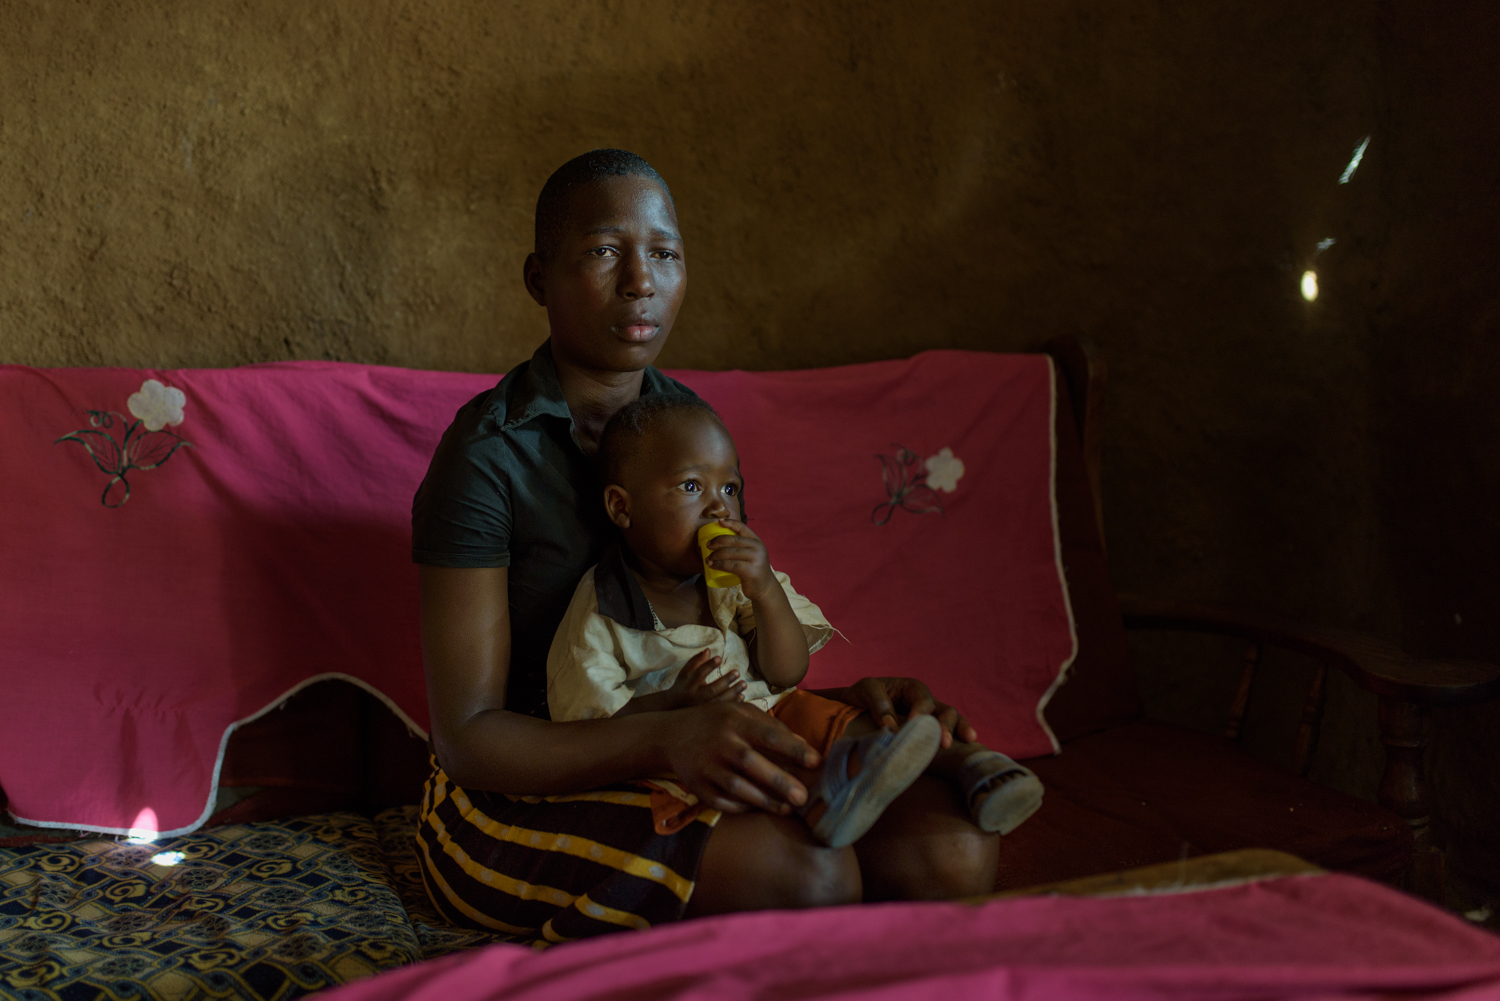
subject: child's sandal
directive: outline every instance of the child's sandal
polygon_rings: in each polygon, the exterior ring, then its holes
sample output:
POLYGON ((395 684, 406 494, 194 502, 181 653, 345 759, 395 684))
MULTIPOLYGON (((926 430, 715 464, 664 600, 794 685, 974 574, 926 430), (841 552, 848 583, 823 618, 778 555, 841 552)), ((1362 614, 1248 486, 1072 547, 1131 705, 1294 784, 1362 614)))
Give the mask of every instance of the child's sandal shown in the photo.
POLYGON ((912 717, 895 733, 883 729, 859 738, 844 738, 834 743, 826 758, 818 783, 801 812, 805 816, 818 801, 827 805, 824 813, 811 827, 813 835, 830 847, 843 847, 853 843, 875 823, 887 807, 921 775, 939 749, 943 727, 931 714, 912 717), (859 755, 859 773, 851 778, 847 773, 851 754, 859 755))
POLYGON ((1001 752, 977 751, 965 758, 960 767, 959 784, 965 795, 974 823, 984 831, 1008 834, 1038 810, 1042 804, 1043 786, 1034 773, 1001 752))

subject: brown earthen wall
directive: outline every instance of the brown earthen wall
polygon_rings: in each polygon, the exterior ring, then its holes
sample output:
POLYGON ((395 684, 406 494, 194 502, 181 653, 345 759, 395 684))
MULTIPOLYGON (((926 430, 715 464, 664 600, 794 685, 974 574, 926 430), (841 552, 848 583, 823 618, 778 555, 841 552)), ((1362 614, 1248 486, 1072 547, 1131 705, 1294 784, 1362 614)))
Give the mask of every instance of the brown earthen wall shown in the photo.
MULTIPOLYGON (((585 148, 617 144, 646 155, 672 183, 687 241, 692 286, 664 365, 783 369, 895 357, 932 347, 1031 350, 1057 331, 1087 334, 1107 350, 1113 373, 1105 483, 1113 575, 1123 591, 1252 607, 1375 632, 1426 650, 1500 658, 1494 517, 1500 305, 1494 287, 1496 14, 1479 4, 1309 3, 870 2, 785 3, 192 0, 0 1, 0 361, 44 365, 220 366, 303 357, 500 373, 545 337, 544 317, 518 283, 536 193, 551 168, 585 148), (1367 158, 1347 185, 1338 183, 1356 143, 1371 135, 1367 158), (1317 303, 1300 298, 1297 277, 1310 266, 1323 278, 1317 303)), ((1500 839, 1495 707, 1445 715, 1436 756, 1460 855, 1500 884, 1475 845, 1500 839)), ((1336 686, 1314 776, 1369 796, 1379 769, 1370 698, 1336 686)), ((1210 711, 1185 655, 1148 638, 1140 648, 1148 696, 1164 714, 1210 711)))

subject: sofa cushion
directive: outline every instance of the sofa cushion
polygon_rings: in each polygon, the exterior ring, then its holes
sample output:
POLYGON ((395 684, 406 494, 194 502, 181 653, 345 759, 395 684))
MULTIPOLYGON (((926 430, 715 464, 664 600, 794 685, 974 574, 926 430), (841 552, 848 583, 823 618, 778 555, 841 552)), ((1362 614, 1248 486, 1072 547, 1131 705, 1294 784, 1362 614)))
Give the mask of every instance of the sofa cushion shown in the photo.
POLYGON ((405 913, 372 822, 353 814, 326 814, 278 824, 232 826, 146 845, 101 840, 0 849, 0 996, 183 998, 192 997, 291 998, 423 958, 415 932, 405 913))
POLYGON ((1374 804, 1316 784, 1244 754, 1225 739, 1158 722, 1136 721, 1069 742, 1059 756, 1027 761, 1047 787, 1042 810, 1002 841, 998 888, 1015 888, 1216 852, 1259 846, 1291 853, 1323 867, 1388 880, 1397 879, 1410 857, 1414 840, 1408 824, 1374 804))

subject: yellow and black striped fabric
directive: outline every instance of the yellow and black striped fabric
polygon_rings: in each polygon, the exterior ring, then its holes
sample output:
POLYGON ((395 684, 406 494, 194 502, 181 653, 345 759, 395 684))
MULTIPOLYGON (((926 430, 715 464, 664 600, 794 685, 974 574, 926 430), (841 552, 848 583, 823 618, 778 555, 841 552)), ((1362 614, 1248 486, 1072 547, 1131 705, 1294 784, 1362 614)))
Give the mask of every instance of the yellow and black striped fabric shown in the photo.
POLYGON ((437 910, 452 924, 489 931, 537 947, 680 919, 692 894, 698 866, 719 812, 707 809, 678 832, 664 836, 654 831, 649 789, 640 783, 623 783, 584 793, 545 797, 523 797, 468 791, 452 782, 434 760, 434 772, 427 781, 416 837, 417 858, 428 894, 437 910))

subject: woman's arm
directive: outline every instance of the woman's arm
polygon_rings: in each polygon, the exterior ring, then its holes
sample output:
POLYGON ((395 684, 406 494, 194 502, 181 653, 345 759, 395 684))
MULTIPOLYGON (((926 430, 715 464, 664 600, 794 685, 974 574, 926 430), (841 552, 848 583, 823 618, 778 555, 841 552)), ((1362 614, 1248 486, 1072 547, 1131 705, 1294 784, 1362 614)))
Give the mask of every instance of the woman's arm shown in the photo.
POLYGON ((510 648, 507 568, 464 569, 420 567, 422 643, 434 748, 447 773, 461 786, 517 795, 555 795, 670 772, 708 804, 731 813, 754 807, 782 814, 806 800, 806 789, 765 755, 812 767, 819 755, 777 721, 737 703, 713 703, 671 713, 646 713, 602 720, 552 723, 505 710, 510 648))

